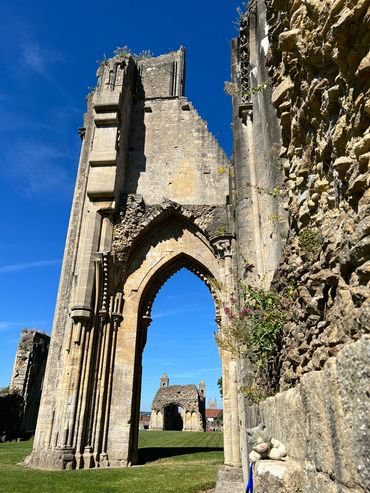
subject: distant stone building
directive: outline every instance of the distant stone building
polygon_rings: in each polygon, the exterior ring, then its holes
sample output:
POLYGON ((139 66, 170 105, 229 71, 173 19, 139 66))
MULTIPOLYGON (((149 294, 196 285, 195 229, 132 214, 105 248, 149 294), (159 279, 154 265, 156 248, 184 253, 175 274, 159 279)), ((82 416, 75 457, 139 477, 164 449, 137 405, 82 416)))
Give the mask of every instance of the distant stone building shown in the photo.
POLYGON ((217 399, 208 399, 208 406, 205 411, 206 423, 206 431, 221 431, 223 428, 223 410, 217 408, 217 399))
POLYGON ((199 390, 194 384, 184 385, 169 385, 169 379, 167 375, 163 374, 160 380, 160 387, 155 396, 153 401, 150 422, 150 429, 155 430, 201 431, 205 431, 205 384, 202 380, 199 385, 199 390))
POLYGON ((208 401, 208 409, 217 409, 217 403, 216 399, 212 400, 210 398, 208 401))
POLYGON ((139 429, 141 430, 145 430, 149 429, 151 412, 140 412, 139 421, 139 429))

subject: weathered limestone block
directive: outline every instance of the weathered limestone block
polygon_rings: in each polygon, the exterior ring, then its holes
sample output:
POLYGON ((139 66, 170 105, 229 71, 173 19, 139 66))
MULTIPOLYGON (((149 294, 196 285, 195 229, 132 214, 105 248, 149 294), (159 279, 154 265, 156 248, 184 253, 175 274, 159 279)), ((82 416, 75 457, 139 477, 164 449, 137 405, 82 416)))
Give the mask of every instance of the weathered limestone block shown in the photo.
POLYGON ((287 76, 280 84, 274 90, 272 94, 272 102, 276 108, 282 102, 292 89, 293 89, 294 85, 293 81, 288 77, 287 76))
POLYGON ((309 373, 303 376, 298 386, 261 402, 252 414, 262 420, 271 433, 286 444, 288 457, 286 462, 260 461, 256 463, 256 493, 271 491, 299 491, 303 493, 329 491, 337 493, 342 491, 351 492, 367 491, 370 486, 370 460, 367 452, 370 442, 368 431, 370 423, 370 398, 368 392, 368 385, 370 374, 370 336, 365 335, 358 341, 347 345, 338 353, 337 357, 328 360, 322 371, 309 373))
POLYGON ((272 461, 270 460, 260 461, 256 464, 254 472, 254 484, 256 493, 268 493, 272 492, 277 493, 303 493, 304 483, 305 481, 304 472, 297 462, 288 459, 285 461, 272 461))
POLYGON ((215 493, 245 493, 245 486, 243 480, 242 472, 241 468, 232 467, 224 466, 219 469, 218 473, 216 486, 215 493))
POLYGON ((292 51, 297 42, 300 31, 299 29, 293 29, 291 30, 282 32, 279 36, 279 46, 282 50, 287 51, 292 51))

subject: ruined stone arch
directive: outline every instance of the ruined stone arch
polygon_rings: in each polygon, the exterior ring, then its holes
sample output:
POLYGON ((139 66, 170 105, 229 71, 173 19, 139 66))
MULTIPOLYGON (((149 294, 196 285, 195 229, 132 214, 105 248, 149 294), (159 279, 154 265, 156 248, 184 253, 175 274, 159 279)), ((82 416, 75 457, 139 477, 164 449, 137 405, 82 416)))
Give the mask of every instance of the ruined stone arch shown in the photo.
MULTIPOLYGON (((230 190, 228 173, 219 173, 219 169, 228 169, 228 159, 191 104, 184 96, 184 48, 159 57, 138 61, 127 55, 114 58, 99 68, 99 85, 88 99, 88 109, 82 131, 82 149, 61 276, 43 393, 32 455, 27 463, 31 466, 56 469, 125 466, 136 462, 141 375, 141 356, 145 342, 153 299, 165 280, 183 266, 196 273, 210 288, 218 307, 226 293, 233 289, 235 274, 233 265, 234 220, 229 198, 230 190), (213 288, 213 283, 225 287, 225 291, 213 288)), ((224 454, 226 464, 240 465, 236 362, 230 354, 221 351, 224 388, 224 454)), ((221 325, 224 315, 220 309, 216 318, 221 325)))
POLYGON ((185 412, 183 405, 174 402, 167 404, 163 409, 164 423, 163 430, 173 430, 182 431, 184 426, 185 412), (175 417, 172 415, 175 408, 177 412, 175 417), (178 409, 181 408, 182 412, 178 409))
POLYGON ((184 253, 180 253, 161 268, 162 270, 149 286, 146 287, 146 293, 143 293, 142 303, 140 309, 140 313, 144 316, 151 317, 151 311, 153 303, 156 297, 164 284, 174 275, 183 268, 185 268, 197 276, 200 280, 204 282, 208 288, 215 304, 215 310, 216 320, 218 320, 220 316, 220 297, 215 288, 215 277, 202 265, 195 259, 184 253))
MULTIPOLYGON (((129 255, 123 287, 123 296, 125 300, 122 324, 118 332, 115 376, 113 381, 111 419, 117 423, 122 423, 121 438, 125 433, 124 423, 129 421, 131 425, 125 443, 117 443, 118 448, 126 447, 130 462, 136 462, 138 424, 141 387, 141 364, 142 354, 147 338, 147 331, 151 321, 150 315, 153 302, 162 285, 180 269, 184 267, 195 273, 209 288, 217 307, 220 303, 220 293, 216 293, 213 282, 223 283, 225 273, 225 260, 216 254, 209 241, 187 219, 177 214, 167 216, 146 227, 146 233, 136 245, 134 251, 129 255), (128 407, 120 407, 120 397, 124 393, 133 397, 128 407), (120 372, 127 375, 133 369, 129 382, 120 376, 120 372), (120 362, 121 347, 127 349, 120 362)), ((109 461, 115 459, 111 452, 109 461)), ((114 450, 113 440, 110 449, 114 450)))
POLYGON ((195 384, 177 385, 169 385, 169 380, 166 374, 160 379, 160 385, 155 395, 152 403, 150 424, 149 428, 153 430, 161 430, 176 429, 180 431, 180 420, 181 422, 181 431, 196 431, 198 432, 205 431, 205 396, 201 389, 204 389, 204 382, 200 382, 199 389, 195 384), (163 377, 166 377, 166 385, 162 387, 163 377), (158 420, 158 413, 161 414, 158 420), (179 408, 183 409, 180 412, 179 408))

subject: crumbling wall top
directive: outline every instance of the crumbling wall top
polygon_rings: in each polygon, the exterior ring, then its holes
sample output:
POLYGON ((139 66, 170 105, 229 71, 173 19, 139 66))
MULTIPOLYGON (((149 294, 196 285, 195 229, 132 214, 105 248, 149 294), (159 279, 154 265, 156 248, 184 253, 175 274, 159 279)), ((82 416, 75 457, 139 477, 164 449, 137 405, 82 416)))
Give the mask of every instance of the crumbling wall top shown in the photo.
POLYGON ((145 99, 179 97, 184 95, 185 69, 185 48, 181 46, 179 50, 175 51, 155 57, 146 58, 138 61, 138 66, 141 77, 142 93, 138 95, 145 99))

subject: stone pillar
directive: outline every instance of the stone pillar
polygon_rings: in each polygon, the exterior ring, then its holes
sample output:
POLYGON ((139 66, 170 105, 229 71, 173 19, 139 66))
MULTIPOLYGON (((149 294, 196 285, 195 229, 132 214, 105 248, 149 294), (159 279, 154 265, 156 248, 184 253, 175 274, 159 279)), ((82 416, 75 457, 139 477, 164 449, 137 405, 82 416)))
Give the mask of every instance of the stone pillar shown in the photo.
POLYGON ((124 319, 119 328, 117 333, 117 337, 113 375, 112 394, 110 413, 110 420, 112 424, 109 431, 107 443, 109 450, 109 464, 112 466, 126 466, 131 463, 131 458, 130 454, 133 440, 132 433, 132 423, 133 409, 135 402, 134 387, 137 339, 138 335, 138 303, 125 293, 124 319))
MULTIPOLYGON (((283 236, 286 229, 286 214, 282 207, 281 193, 283 173, 281 159, 281 137, 280 126, 271 103, 271 94, 265 62, 269 45, 265 1, 251 2, 246 14, 242 17, 240 27, 240 38, 232 41, 232 77, 236 90, 233 96, 233 112, 236 220, 237 242, 237 279, 248 283, 257 288, 268 288, 279 261, 284 241, 283 236)), ((243 469, 246 477, 248 464, 246 408, 248 404, 241 393, 237 398, 240 417, 241 456, 243 461, 243 469)), ((254 376, 254 369, 248 360, 237 360, 236 377, 239 387, 252 385, 254 376)))

